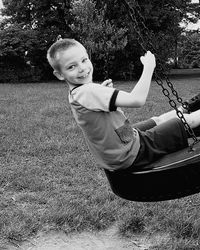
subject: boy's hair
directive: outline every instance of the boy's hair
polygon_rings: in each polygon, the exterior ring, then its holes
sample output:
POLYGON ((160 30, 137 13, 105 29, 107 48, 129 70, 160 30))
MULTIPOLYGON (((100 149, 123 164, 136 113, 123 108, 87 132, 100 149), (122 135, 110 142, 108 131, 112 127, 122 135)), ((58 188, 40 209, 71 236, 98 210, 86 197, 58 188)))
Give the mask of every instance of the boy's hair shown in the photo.
POLYGON ((57 71, 60 71, 60 66, 58 60, 58 53, 62 51, 66 50, 74 46, 81 45, 82 47, 81 43, 80 43, 74 39, 64 38, 66 39, 61 39, 56 41, 56 42, 51 45, 47 52, 47 59, 52 68, 57 71))

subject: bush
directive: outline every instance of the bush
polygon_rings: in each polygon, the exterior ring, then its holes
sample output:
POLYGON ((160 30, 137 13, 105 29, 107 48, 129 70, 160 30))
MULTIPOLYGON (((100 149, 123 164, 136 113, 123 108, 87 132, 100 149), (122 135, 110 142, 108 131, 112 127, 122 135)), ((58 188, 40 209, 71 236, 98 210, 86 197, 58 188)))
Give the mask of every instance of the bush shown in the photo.
POLYGON ((0 73, 1 71, 0 78, 0 83, 16 83, 33 82, 39 82, 42 78, 42 71, 40 68, 36 67, 27 66, 19 68, 19 67, 10 66, 6 68, 0 68, 0 73))

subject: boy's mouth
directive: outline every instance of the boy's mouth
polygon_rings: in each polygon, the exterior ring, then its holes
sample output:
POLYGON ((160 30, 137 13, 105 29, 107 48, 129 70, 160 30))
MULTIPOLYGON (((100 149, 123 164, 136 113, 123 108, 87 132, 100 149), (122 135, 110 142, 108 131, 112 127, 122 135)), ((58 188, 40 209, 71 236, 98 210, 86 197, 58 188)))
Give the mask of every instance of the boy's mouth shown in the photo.
POLYGON ((78 78, 83 79, 87 78, 89 76, 90 72, 89 70, 89 72, 83 75, 78 77, 78 78))

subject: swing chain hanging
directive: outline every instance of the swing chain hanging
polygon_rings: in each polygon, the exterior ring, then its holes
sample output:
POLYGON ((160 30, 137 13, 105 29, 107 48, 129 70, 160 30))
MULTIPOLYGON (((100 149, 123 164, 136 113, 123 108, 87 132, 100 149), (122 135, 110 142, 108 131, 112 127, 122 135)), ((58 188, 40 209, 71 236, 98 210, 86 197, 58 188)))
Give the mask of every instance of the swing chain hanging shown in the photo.
MULTIPOLYGON (((155 69, 155 80, 156 82, 162 89, 163 94, 168 98, 169 104, 173 109, 175 109, 177 115, 183 124, 186 130, 190 136, 193 140, 193 144, 189 145, 189 149, 192 151, 193 150, 193 146, 199 141, 194 132, 187 122, 183 114, 178 108, 176 103, 172 98, 171 100, 170 94, 168 90, 164 85, 162 79, 166 80, 167 85, 170 89, 171 93, 175 96, 177 101, 181 104, 184 109, 188 110, 188 104, 183 102, 182 98, 180 97, 179 96, 172 83, 164 72, 166 72, 167 71, 160 59, 158 58, 158 64, 160 68, 159 71, 155 69)), ((132 21, 134 25, 134 30, 137 34, 138 38, 138 40, 143 50, 146 51, 149 49, 156 55, 157 55, 156 51, 157 51, 154 45, 151 41, 153 40, 153 37, 149 34, 149 30, 146 26, 145 24, 145 20, 142 14, 141 13, 141 8, 138 3, 137 0, 134 0, 133 5, 134 3, 134 9, 131 7, 129 3, 125 0, 123 0, 125 6, 130 18, 132 21), (140 33, 143 33, 146 37, 148 42, 149 43, 145 42, 143 35, 140 33), (140 21, 140 25, 139 23, 137 19, 138 18, 140 21), (137 18, 136 19, 136 15, 137 13, 137 18), (141 28, 142 25, 142 30, 141 28)))

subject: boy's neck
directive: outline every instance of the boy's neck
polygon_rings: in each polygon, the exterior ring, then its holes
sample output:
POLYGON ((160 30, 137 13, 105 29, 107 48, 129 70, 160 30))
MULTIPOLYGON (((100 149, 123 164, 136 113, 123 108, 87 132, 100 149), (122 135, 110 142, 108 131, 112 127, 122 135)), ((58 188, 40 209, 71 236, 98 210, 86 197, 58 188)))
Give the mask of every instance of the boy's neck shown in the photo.
MULTIPOLYGON (((79 87, 83 85, 87 84, 89 83, 77 84, 72 84, 68 82, 67 81, 70 91, 74 89, 75 88, 79 87)), ((93 83, 93 82, 92 81, 92 83, 93 83)))
POLYGON ((82 86, 84 84, 69 84, 68 82, 69 90, 71 91, 76 88, 82 86))

